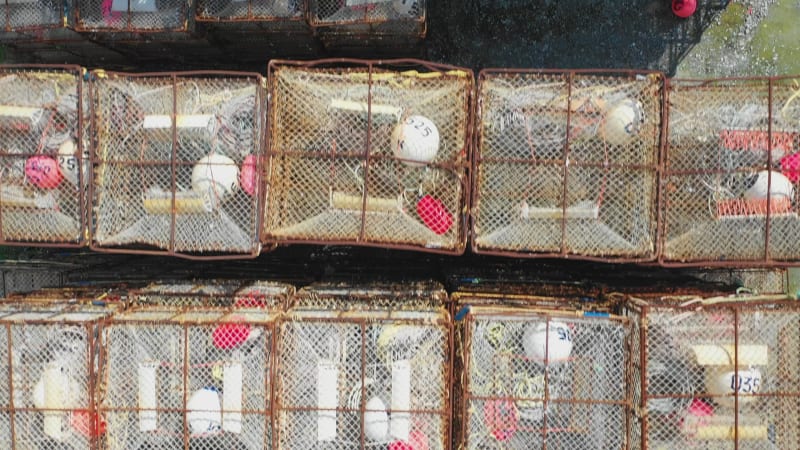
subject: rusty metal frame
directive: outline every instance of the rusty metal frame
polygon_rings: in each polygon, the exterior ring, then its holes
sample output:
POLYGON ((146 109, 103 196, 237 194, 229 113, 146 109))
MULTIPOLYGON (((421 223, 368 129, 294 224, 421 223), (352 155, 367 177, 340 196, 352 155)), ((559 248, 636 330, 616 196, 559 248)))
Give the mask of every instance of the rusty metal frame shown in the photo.
MULTIPOLYGON (((65 413, 77 410, 89 413, 90 417, 98 418, 94 394, 97 386, 97 374, 94 368, 99 356, 95 350, 97 345, 95 331, 99 330, 102 323, 112 315, 113 310, 106 310, 102 308, 86 310, 80 309, 89 305, 87 303, 73 304, 59 304, 52 302, 33 309, 25 302, 17 303, 20 309, 16 311, 6 311, 0 315, 0 326, 7 339, 7 348, 8 386, 9 404, 7 410, 0 406, 0 411, 7 412, 9 417, 10 433, 9 439, 13 448, 18 448, 15 416, 17 412, 58 411, 65 413), (13 334, 12 329, 19 327, 52 327, 54 326, 68 326, 80 328, 85 332, 81 335, 86 336, 86 344, 81 354, 81 359, 85 358, 87 383, 88 407, 74 409, 62 407, 58 408, 38 409, 34 407, 14 407, 14 364, 12 356, 13 342, 13 334), (48 314, 52 317, 72 313, 92 312, 98 316, 88 320, 71 320, 67 318, 59 320, 37 319, 13 320, 14 315, 27 313, 25 312, 37 312, 41 314, 48 314)), ((96 428, 99 424, 99 420, 95 420, 90 423, 91 429, 87 438, 90 448, 98 448, 99 435, 96 428)))
MULTIPOLYGON (((6 239, 2 232, 3 212, 4 207, 0 207, 0 244, 8 246, 16 246, 54 248, 79 248, 88 246, 88 219, 90 206, 89 189, 90 183, 84 181, 85 177, 90 177, 91 167, 88 174, 84 174, 82 170, 78 170, 78 181, 77 192, 78 200, 79 228, 80 238, 75 242, 46 242, 10 240, 6 239)), ((41 70, 43 74, 48 70, 60 70, 67 74, 75 74, 78 101, 77 108, 78 119, 76 128, 77 138, 76 153, 82 159, 84 140, 84 89, 88 89, 88 84, 84 81, 86 70, 77 65, 61 64, 1 64, 0 72, 4 73, 8 71, 21 70, 41 70)), ((13 154, 3 151, 0 156, 21 156, 18 154, 13 154)))
MULTIPOLYGON (((595 303, 585 303, 574 299, 543 296, 531 294, 505 294, 498 292, 475 292, 459 291, 453 293, 450 298, 454 306, 458 311, 454 316, 453 364, 457 370, 453 396, 454 448, 467 448, 466 443, 470 438, 469 427, 470 421, 468 413, 470 400, 488 401, 505 400, 515 397, 491 395, 472 395, 468 373, 471 367, 472 343, 470 330, 472 325, 476 323, 478 317, 486 319, 519 315, 521 323, 527 318, 543 318, 548 325, 552 319, 589 319, 595 317, 619 323, 629 331, 630 318, 614 314, 617 305, 615 300, 595 303), (480 306, 479 315, 473 313, 471 306, 480 306)), ((631 377, 630 354, 626 352, 630 358, 621 365, 625 373, 624 388, 620 391, 624 398, 618 401, 606 400, 565 398, 561 399, 551 399, 549 395, 548 382, 548 370, 544 370, 544 396, 540 399, 542 403, 542 410, 546 411, 548 403, 583 405, 614 405, 622 407, 622 425, 626 430, 619 430, 623 436, 624 449, 632 449, 629 423, 633 412, 632 396, 627 387, 631 377)), ((532 432, 540 431, 544 444, 543 449, 547 449, 547 436, 551 431, 546 423, 548 414, 544 413, 541 426, 526 430, 532 432)), ((545 349, 549 348, 548 342, 550 335, 549 331, 545 336, 545 349)), ((628 341, 628 332, 623 340, 628 341)), ((544 364, 548 365, 546 358, 544 364)))
MULTIPOLYGON (((316 411, 316 407, 284 407, 281 391, 284 378, 278 375, 283 369, 281 365, 284 334, 284 326, 300 323, 315 325, 324 324, 359 327, 361 404, 359 412, 366 404, 364 379, 367 361, 367 345, 366 327, 375 324, 421 326, 442 331, 445 348, 441 348, 443 360, 442 371, 442 409, 408 409, 409 414, 423 414, 441 417, 441 429, 431 432, 441 431, 445 450, 453 449, 453 383, 455 379, 452 307, 451 299, 440 283, 428 281, 417 281, 409 283, 380 282, 367 284, 353 283, 316 283, 300 290, 292 297, 285 314, 277 320, 276 347, 273 368, 273 417, 275 421, 273 425, 275 448, 280 448, 281 435, 284 431, 278 420, 282 411, 316 411), (398 318, 391 313, 400 311, 422 311, 430 313, 429 317, 414 318, 406 317, 398 318), (331 314, 326 316, 317 316, 323 311, 331 314)), ((359 421, 360 448, 365 448, 364 419, 361 413, 359 421)), ((336 406, 336 413, 353 412, 352 408, 336 406)))
MULTIPOLYGON (((662 296, 655 294, 636 297, 628 295, 624 306, 625 314, 639 333, 639 355, 631 355, 639 358, 640 371, 640 400, 634 407, 638 409, 636 416, 638 425, 631 421, 631 427, 638 426, 640 430, 641 446, 643 450, 649 449, 648 431, 649 427, 648 406, 648 334, 651 323, 650 315, 652 311, 680 313, 725 311, 733 316, 734 364, 734 372, 739 373, 739 339, 740 335, 739 320, 742 312, 757 312, 766 310, 787 311, 800 315, 800 303, 784 295, 778 294, 772 295, 730 296, 728 301, 715 302, 703 306, 702 301, 713 297, 688 296, 701 302, 699 306, 694 302, 689 303, 686 296, 662 296)), ((732 441, 735 449, 739 449, 739 393, 738 389, 733 392, 734 401, 733 412, 734 417, 732 441)), ((748 393, 755 398, 777 398, 788 397, 800 400, 800 391, 786 391, 777 390, 764 393, 748 393)), ((677 394, 673 395, 661 394, 657 398, 694 398, 695 394, 677 394)), ((637 362, 632 360, 632 366, 637 362)), ((717 296, 714 300, 721 299, 717 296)))
MULTIPOLYGON (((10 22, 10 6, 8 0, 5 0, 3 5, 4 17, 2 30, 0 32, 13 33, 11 32, 27 33, 25 32, 59 29, 66 29, 69 25, 69 18, 64 12, 69 10, 69 6, 72 2, 72 0, 59 0, 57 5, 58 9, 53 12, 61 13, 61 20, 57 23, 31 25, 19 27, 14 27, 10 22)), ((38 41, 40 39, 33 39, 38 41)))
MULTIPOLYGON (((194 313, 216 314, 220 317, 242 312, 257 312, 271 317, 265 320, 249 318, 245 323, 250 326, 269 331, 269 339, 260 350, 264 352, 269 368, 265 375, 265 396, 262 400, 263 410, 250 410, 243 405, 240 411, 241 415, 262 416, 265 427, 263 448, 273 448, 276 437, 274 412, 276 399, 274 393, 275 353, 279 327, 278 319, 282 313, 283 305, 273 308, 241 308, 234 306, 214 306, 202 304, 187 306, 170 306, 153 304, 131 306, 120 315, 114 314, 100 325, 100 334, 117 326, 126 326, 157 327, 162 326, 179 328, 183 341, 181 372, 183 397, 180 408, 169 408, 158 406, 152 409, 158 413, 182 413, 182 429, 176 431, 182 438, 182 448, 189 449, 191 431, 186 416, 189 393, 189 373, 191 366, 188 335, 190 329, 201 328, 210 328, 224 324, 241 323, 230 321, 205 321, 198 319, 188 320, 179 316, 194 313), (151 319, 128 317, 128 313, 147 312, 170 314, 168 318, 151 319)), ((106 369, 108 362, 108 346, 113 344, 105 341, 100 348, 98 359, 99 368, 96 372, 99 385, 107 386, 107 380, 98 379, 109 374, 106 369)), ((103 406, 98 398, 96 409, 97 417, 101 419, 113 412, 138 412, 141 408, 133 407, 103 406)), ((99 395, 99 388, 95 390, 99 395)))
MULTIPOLYGON (((734 268, 754 268, 795 267, 800 266, 800 254, 793 259, 777 260, 770 256, 771 223, 773 217, 771 212, 772 202, 766 202, 763 258, 752 260, 713 260, 704 258, 682 261, 667 258, 664 254, 666 244, 668 223, 666 219, 667 201, 666 195, 661 194, 658 206, 660 227, 657 263, 664 267, 711 267, 734 268)), ((706 86, 711 87, 722 82, 766 81, 768 90, 767 145, 766 149, 768 169, 772 166, 773 160, 772 152, 773 148, 773 114, 776 106, 773 97, 777 81, 797 79, 791 76, 773 76, 771 77, 724 77, 711 79, 679 78, 666 79, 664 109, 667 115, 667 120, 663 124, 663 154, 661 163, 662 169, 659 185, 659 192, 663 191, 668 176, 674 173, 680 174, 700 174, 713 173, 713 171, 670 171, 668 159, 670 153, 669 132, 669 120, 671 108, 669 99, 671 91, 670 87, 677 82, 697 83, 696 89, 706 86)), ((772 180, 769 176, 767 184, 767 192, 770 192, 772 180)), ((795 191, 795 199, 799 195, 795 191)))
MULTIPOLYGON (((487 68, 478 73, 476 110, 473 121, 474 131, 472 166, 472 195, 470 199, 470 230, 471 240, 470 244, 472 252, 479 254, 537 259, 546 258, 558 258, 610 263, 641 263, 657 261, 658 252, 659 212, 656 207, 660 194, 659 183, 661 171, 660 156, 662 152, 664 135, 663 128, 666 122, 665 97, 667 77, 661 72, 648 70, 596 69, 521 69, 487 68), (528 252, 482 249, 478 247, 476 240, 476 218, 474 211, 480 196, 477 186, 479 168, 483 160, 480 149, 483 136, 483 128, 481 124, 483 114, 481 89, 485 80, 493 75, 505 74, 539 74, 564 76, 567 89, 567 95, 571 98, 574 75, 601 75, 633 78, 638 75, 659 76, 661 93, 657 101, 661 106, 659 145, 653 163, 640 165, 619 164, 578 163, 581 167, 633 168, 652 171, 655 183, 653 203, 654 213, 652 226, 653 232, 653 248, 647 255, 632 257, 627 256, 611 257, 594 256, 568 252, 566 242, 566 224, 568 219, 561 217, 561 239, 559 252, 528 252)), ((564 139, 564 158, 568 161, 571 142, 569 133, 572 111, 567 107, 566 116, 567 135, 564 139)), ((565 178, 562 195, 567 191, 566 177, 569 171, 569 166, 575 164, 570 161, 567 165, 561 164, 565 178)), ((513 161, 500 158, 491 158, 492 161, 504 162, 513 161)), ((562 208, 566 212, 566 203, 562 208)))
MULTIPOLYGON (((289 309, 288 315, 278 319, 277 332, 279 342, 275 354, 273 368, 273 416, 275 422, 273 429, 276 434, 273 438, 276 448, 280 448, 281 436, 285 431, 278 422, 277 418, 285 411, 293 412, 306 411, 320 411, 315 407, 290 406, 284 405, 283 396, 278 394, 284 385, 284 377, 277 376, 282 371, 280 355, 283 341, 283 325, 288 324, 325 324, 358 326, 360 330, 360 350, 361 406, 355 411, 351 408, 338 406, 333 410, 338 414, 362 411, 366 402, 365 393, 366 386, 364 382, 367 362, 366 354, 367 342, 366 330, 367 326, 378 324, 390 324, 424 326, 442 330, 445 340, 452 338, 453 324, 449 317, 433 319, 423 318, 416 319, 387 317, 378 318, 372 317, 356 317, 344 311, 338 311, 335 317, 301 317, 289 309)), ((453 343, 445 341, 446 348, 442 349, 443 359, 442 409, 418 409, 410 408, 402 411, 412 414, 441 417, 442 444, 445 450, 452 449, 453 416, 452 414, 454 371, 452 360, 453 343)), ((359 420, 360 449, 368 448, 365 442, 363 413, 359 420)), ((447 314, 445 309, 441 309, 443 313, 447 314)))
MULTIPOLYGON (((145 255, 165 255, 174 256, 189 260, 219 260, 254 259, 264 250, 269 251, 277 247, 274 245, 262 246, 259 240, 259 232, 262 228, 263 213, 265 194, 263 177, 265 157, 264 146, 264 138, 266 127, 266 104, 265 79, 262 75, 253 72, 219 71, 148 72, 138 73, 115 72, 101 70, 90 72, 90 89, 92 124, 93 131, 97 129, 97 115, 94 97, 94 82, 99 77, 113 76, 132 79, 163 78, 171 78, 173 91, 177 88, 177 80, 187 77, 217 77, 228 76, 246 79, 250 78, 257 82, 255 109, 261 125, 253 130, 256 155, 256 191, 252 198, 253 230, 247 230, 252 238, 251 252, 238 254, 215 254, 207 255, 184 252, 175 249, 176 210, 174 190, 172 194, 169 248, 165 250, 154 250, 138 248, 115 247, 106 247, 96 243, 94 238, 97 216, 92 212, 90 220, 89 246, 91 250, 103 253, 115 253, 145 255)), ((171 182, 174 184, 176 180, 176 167, 175 152, 178 144, 176 121, 172 120, 171 182)), ((97 157, 98 143, 95 131, 92 142, 91 151, 92 166, 104 162, 97 157)), ((88 198, 92 200, 93 210, 97 207, 95 199, 95 183, 91 182, 89 186, 88 198)), ((177 113, 177 98, 173 94, 172 117, 177 113)), ((135 162, 123 162, 122 165, 138 166, 135 162)), ((91 180, 95 180, 93 168, 91 180)))
MULTIPOLYGON (((464 73, 471 81, 469 90, 466 94, 465 129, 465 141, 462 145, 466 155, 462 164, 442 163, 429 163, 430 166, 441 168, 457 175, 461 182, 460 210, 451 213, 459 226, 459 232, 453 249, 423 247, 418 245, 375 242, 371 240, 364 240, 364 230, 366 222, 366 207, 368 190, 365 184, 362 199, 359 237, 356 241, 348 240, 339 240, 283 238, 272 237, 262 225, 261 238, 262 243, 268 245, 292 244, 349 245, 418 251, 439 254, 460 255, 465 252, 468 233, 467 227, 468 203, 472 186, 470 178, 470 161, 473 126, 473 116, 475 96, 473 72, 469 69, 414 59, 369 60, 346 58, 331 58, 311 61, 281 60, 271 60, 268 65, 268 89, 271 103, 274 103, 275 71, 282 66, 298 68, 324 68, 343 69, 351 67, 367 69, 369 74, 367 83, 371 86, 373 70, 380 68, 397 68, 402 67, 410 69, 419 68, 432 72, 440 73, 455 71, 464 73)), ((265 135, 266 146, 264 167, 267 173, 264 190, 269 198, 273 157, 294 154, 294 152, 277 152, 272 148, 271 141, 275 120, 276 108, 270 106, 268 120, 269 128, 265 135)), ((367 134, 363 160, 368 168, 370 161, 372 113, 368 111, 367 134)), ((371 106, 371 93, 367 103, 371 106)))

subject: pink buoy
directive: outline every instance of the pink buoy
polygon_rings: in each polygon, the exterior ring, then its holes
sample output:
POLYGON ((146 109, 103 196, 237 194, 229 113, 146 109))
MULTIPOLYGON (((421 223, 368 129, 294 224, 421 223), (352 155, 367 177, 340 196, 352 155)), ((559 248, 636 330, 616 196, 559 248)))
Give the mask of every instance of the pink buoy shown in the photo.
MULTIPOLYGON (((214 330, 212 335, 213 343, 216 348, 225 350, 237 347, 245 341, 247 340, 251 333, 251 325, 244 323, 234 323, 222 323, 214 330)), ((240 319, 240 317, 231 317, 236 319, 240 319)))
POLYGON ((438 235, 442 235, 448 232, 452 225, 454 220, 452 215, 448 211, 443 203, 439 200, 429 195, 425 195, 418 201, 416 209, 418 214, 428 228, 438 235))
POLYGON ((250 154, 244 159, 240 173, 240 184, 244 192, 251 196, 255 194, 257 181, 257 160, 255 155, 250 154))
POLYGON ((800 153, 792 153, 794 154, 787 155, 782 158, 780 162, 782 174, 788 178, 792 183, 797 183, 800 179, 800 153))
POLYGON ((696 10, 697 6, 696 0, 672 0, 672 10, 675 15, 681 18, 687 18, 694 14, 696 10))
POLYGON ((27 159, 24 169, 27 180, 34 185, 42 189, 51 189, 55 188, 61 183, 63 176, 60 170, 58 162, 52 157, 44 155, 36 155, 27 159))

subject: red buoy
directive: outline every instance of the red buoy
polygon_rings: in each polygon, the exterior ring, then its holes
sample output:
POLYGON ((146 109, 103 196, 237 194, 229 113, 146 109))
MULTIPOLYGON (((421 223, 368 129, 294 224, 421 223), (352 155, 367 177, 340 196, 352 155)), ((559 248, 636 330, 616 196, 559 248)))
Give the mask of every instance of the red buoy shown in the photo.
POLYGON ((697 4, 696 0, 672 0, 672 10, 675 15, 681 18, 687 18, 691 16, 695 12, 697 8, 697 4))

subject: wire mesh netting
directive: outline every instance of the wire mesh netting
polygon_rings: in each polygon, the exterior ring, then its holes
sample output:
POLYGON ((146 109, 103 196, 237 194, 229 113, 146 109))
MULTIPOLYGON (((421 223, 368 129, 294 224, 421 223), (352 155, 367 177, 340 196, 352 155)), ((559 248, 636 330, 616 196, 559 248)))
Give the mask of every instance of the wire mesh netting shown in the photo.
POLYGON ((304 19, 304 0, 198 0, 196 16, 198 21, 234 21, 239 22, 300 20, 304 19))
POLYGON ((132 304, 141 305, 155 305, 177 307, 228 307, 261 308, 272 309, 285 307, 294 293, 294 287, 288 284, 266 281, 260 281, 244 284, 240 281, 219 281, 161 283, 154 283, 144 288, 131 291, 129 296, 132 304))
POLYGON ((425 0, 309 0, 309 24, 319 35, 323 43, 328 47, 367 46, 377 45, 402 46, 420 41, 426 35, 426 13, 425 0))
MULTIPOLYGON (((396 294, 405 293, 406 300, 420 305, 427 300, 429 308, 403 309, 402 300, 395 301, 395 307, 379 307, 363 298, 359 300, 346 293, 319 296, 344 301, 349 298, 354 301, 346 311, 314 306, 295 306, 280 324, 280 337, 276 353, 276 414, 279 448, 334 449, 396 448, 435 449, 449 448, 451 410, 449 406, 450 375, 449 364, 451 327, 447 310, 437 299, 445 295, 443 290, 413 290, 398 285, 396 294)), ((315 296, 313 288, 299 291, 298 296, 315 296)))
MULTIPOLYGON (((461 363, 462 371, 456 384, 461 391, 455 413, 459 423, 456 428, 456 447, 468 449, 506 449, 529 448, 594 449, 629 448, 626 428, 630 413, 629 394, 627 390, 629 353, 626 344, 630 327, 625 319, 607 314, 586 313, 564 306, 559 309, 537 307, 531 297, 528 306, 470 306, 465 316, 455 324, 459 343, 456 357, 461 363)), ((468 295, 457 300, 469 304, 473 299, 468 295)))
POLYGON ((800 113, 800 105, 796 100, 796 79, 750 79, 694 81, 690 80, 669 80, 669 123, 667 153, 662 181, 664 221, 662 260, 678 263, 721 263, 728 261, 759 262, 795 259, 800 252, 800 220, 797 215, 797 194, 795 187, 800 176, 800 158, 795 147, 800 113))
POLYGON ((473 192, 473 248, 480 252, 534 256, 571 255, 613 259, 651 259, 655 257, 657 167, 662 115, 663 75, 658 73, 528 72, 483 71, 479 81, 480 116, 477 127, 479 134, 473 192))
POLYGON ((79 114, 83 105, 83 89, 81 69, 73 66, 40 66, 28 68, 0 65, 0 177, 0 221, 2 233, 0 242, 75 246, 84 243, 85 227, 85 189, 88 183, 88 144, 83 137, 82 123, 88 126, 88 114, 79 114))
POLYGON ((96 140, 95 157, 97 166, 94 179, 94 224, 93 247, 112 247, 133 250, 142 246, 156 247, 170 253, 256 255, 259 250, 257 223, 261 195, 260 182, 264 101, 261 77, 255 74, 231 73, 192 73, 133 76, 124 74, 95 75, 92 87, 96 140))
POLYGON ((6 36, 1 32, 9 32, 41 30, 64 27, 65 19, 64 13, 67 9, 67 2, 60 0, 8 0, 0 4, 0 16, 2 17, 3 27, 0 31, 0 41, 6 36))
POLYGON ((75 0, 76 6, 76 20, 75 29, 82 32, 104 31, 117 32, 187 32, 192 30, 194 11, 194 0, 75 0))
POLYGON ((663 298, 646 301, 632 299, 626 308, 643 352, 634 352, 634 371, 640 373, 640 386, 632 386, 634 404, 639 408, 639 420, 632 422, 633 434, 641 439, 641 448, 770 449, 786 449, 800 447, 799 378, 800 363, 796 346, 800 340, 800 311, 796 303, 781 296, 703 298, 663 298))
POLYGON ((0 298, 17 293, 27 293, 45 287, 58 287, 63 286, 66 281, 67 275, 67 267, 42 263, 28 265, 22 264, 14 264, 7 262, 8 265, 0 265, 0 298))
POLYGON ((98 380, 98 411, 107 428, 100 448, 115 449, 133 449, 146 448, 175 449, 184 448, 257 450, 272 447, 271 409, 271 359, 275 313, 264 309, 243 308, 223 309, 196 306, 191 308, 160 306, 137 306, 114 316, 102 329, 102 363, 98 380))
POLYGON ((0 430, 0 448, 93 449, 98 435, 104 432, 104 425, 95 414, 93 395, 94 383, 92 368, 96 363, 94 348, 98 323, 109 314, 102 307, 53 305, 48 308, 28 308, 26 304, 4 305, 0 320, 2 345, 0 371, 7 380, 0 389, 0 430))
POLYGON ((463 218, 468 187, 467 170, 472 75, 469 71, 416 64, 421 62, 393 61, 389 64, 414 64, 414 70, 400 71, 366 62, 355 62, 349 67, 324 67, 320 64, 303 65, 286 62, 271 63, 270 164, 268 179, 269 189, 264 228, 266 242, 315 242, 352 243, 452 253, 463 253, 466 239, 463 218))

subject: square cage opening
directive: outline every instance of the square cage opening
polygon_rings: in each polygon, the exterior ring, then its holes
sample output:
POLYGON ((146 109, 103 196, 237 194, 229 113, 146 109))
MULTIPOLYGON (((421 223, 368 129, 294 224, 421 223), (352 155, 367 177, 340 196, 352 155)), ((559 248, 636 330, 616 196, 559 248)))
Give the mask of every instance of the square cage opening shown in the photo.
POLYGON ((275 321, 293 288, 275 283, 260 282, 240 288, 223 307, 217 294, 213 302, 208 302, 208 293, 199 291, 193 300, 189 292, 177 293, 173 285, 164 286, 171 294, 166 304, 157 304, 157 294, 148 295, 149 304, 141 302, 112 317, 102 328, 102 357, 99 375, 98 410, 107 427, 101 447, 109 449, 152 448, 229 448, 255 450, 272 447, 272 356, 274 345, 275 321))
POLYGON ((355 244, 446 253, 463 253, 466 239, 463 216, 469 184, 467 177, 472 81, 471 71, 415 61, 388 61, 383 63, 353 60, 333 66, 319 62, 270 62, 270 86, 271 100, 269 143, 269 201, 265 209, 263 241, 279 243, 292 242, 355 244))
POLYGON ((442 287, 434 284, 356 287, 354 286, 313 286, 299 291, 292 307, 280 325, 280 336, 276 353, 276 368, 279 379, 276 389, 276 416, 279 448, 338 448, 343 449, 412 448, 449 449, 451 420, 450 397, 450 354, 451 324, 445 304, 446 294, 442 287))
POLYGON ((767 296, 737 296, 704 298, 699 296, 639 298, 629 297, 624 308, 632 323, 633 373, 638 374, 630 386, 638 418, 630 423, 637 448, 729 448, 752 449, 795 448, 800 446, 800 390, 796 387, 800 377, 800 358, 796 349, 800 342, 800 310, 797 303, 781 295, 767 296))
POLYGON ((0 185, 0 243, 72 247, 84 245, 86 230, 86 195, 89 178, 88 106, 82 79, 83 70, 76 66, 37 66, 32 68, 0 66, 0 171, 2 178, 0 185))
POLYGON ((793 79, 749 78, 730 80, 670 80, 668 91, 669 122, 664 173, 661 181, 663 220, 663 247, 661 259, 668 264, 724 264, 728 261, 770 262, 794 260, 800 252, 800 220, 798 216, 797 183, 800 178, 800 157, 797 153, 797 124, 800 113, 793 79))
POLYGON ((606 260, 654 260, 656 253, 656 194, 661 133, 664 75, 656 72, 495 71, 487 68, 479 77, 480 116, 477 121, 477 142, 471 211, 473 222, 473 248, 476 252, 535 257, 582 257, 606 260))
POLYGON ((262 141, 265 111, 262 78, 256 74, 229 72, 203 72, 139 75, 93 72, 92 93, 96 134, 94 192, 94 229, 92 244, 93 249, 125 252, 146 251, 197 257, 255 257, 260 251, 257 226, 261 202, 261 179, 262 141))
POLYGON ((473 449, 554 448, 597 449, 630 448, 627 427, 632 412, 628 389, 630 355, 627 343, 631 326, 625 318, 610 314, 606 305, 594 310, 580 309, 590 306, 563 298, 495 293, 456 293, 452 297, 458 311, 455 329, 456 366, 455 438, 456 448, 473 449))
POLYGON ((31 305, 24 301, 14 303, 5 301, 0 307, 0 321, 2 348, 0 352, 0 372, 5 380, 0 387, 0 429, 5 430, 0 436, 0 445, 4 448, 52 448, 93 449, 99 436, 104 432, 104 423, 97 418, 93 394, 96 383, 94 368, 97 363, 96 345, 99 324, 108 317, 113 310, 98 306, 80 304, 52 303, 48 305, 31 305))

